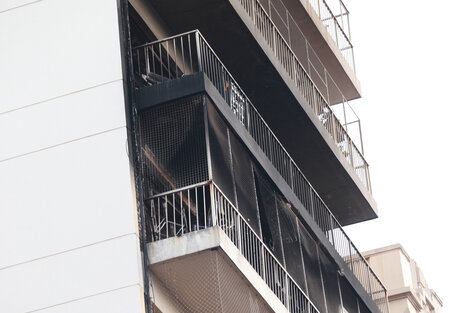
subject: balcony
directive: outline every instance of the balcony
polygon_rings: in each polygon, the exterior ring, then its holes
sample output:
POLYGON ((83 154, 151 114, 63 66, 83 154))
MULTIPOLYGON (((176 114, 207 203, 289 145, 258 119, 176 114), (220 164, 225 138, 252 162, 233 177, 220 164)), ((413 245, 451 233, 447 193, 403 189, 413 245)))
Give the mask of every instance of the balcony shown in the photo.
MULTIPOLYGON (((267 242, 266 232, 272 234, 279 227, 269 227, 259 213, 261 207, 272 210, 272 203, 259 204, 261 181, 266 181, 266 193, 274 192, 277 205, 285 208, 285 216, 290 216, 293 222, 288 225, 307 225, 300 226, 312 240, 312 246, 317 239, 327 252, 330 262, 336 263, 345 279, 358 293, 362 302, 373 312, 387 312, 385 289, 347 236, 339 223, 253 105, 249 99, 199 32, 194 31, 134 48, 133 54, 136 80, 136 103, 140 113, 140 129, 146 194, 150 202, 152 241, 156 241, 211 227, 220 226, 264 280, 266 264, 252 264, 260 261, 260 248, 256 256, 247 256, 240 238, 244 221, 252 228, 245 230, 258 236, 256 240, 267 242), (227 234, 225 223, 232 225, 227 234), (223 214, 224 220, 217 220, 218 214, 223 214), (219 198, 215 195, 223 195, 221 188, 227 196, 219 198), (219 207, 219 203, 225 203, 224 208, 219 207)), ((299 280, 303 280, 298 268, 298 258, 288 263, 290 256, 284 254, 284 249, 274 249, 276 236, 270 235, 272 255, 278 253, 285 262, 287 273, 293 272, 292 276, 299 280)), ((288 309, 293 305, 284 303, 293 295, 284 293, 281 297, 271 288, 288 309)), ((322 113, 318 118, 327 121, 332 117, 322 113)), ((310 307, 308 303, 303 300, 302 308, 310 307)), ((307 282, 301 283, 307 291, 307 282)), ((306 267, 299 270, 306 273, 306 267)), ((301 233, 294 229, 291 233, 301 233)))
MULTIPOLYGON (((207 182, 190 187, 161 194, 149 199, 151 208, 150 215, 153 222, 151 235, 154 241, 149 244, 150 256, 150 265, 158 277, 165 282, 168 272, 158 267, 161 262, 170 263, 177 259, 181 264, 172 266, 180 272, 186 267, 194 271, 194 260, 190 259, 186 262, 181 259, 197 255, 208 263, 214 258, 222 258, 222 268, 236 267, 240 273, 225 274, 208 272, 218 270, 212 265, 205 275, 204 284, 215 284, 217 292, 201 295, 208 303, 213 296, 216 303, 222 298, 233 298, 238 291, 242 294, 248 293, 243 289, 257 288, 256 302, 259 307, 270 307, 265 311, 272 312, 319 313, 315 306, 265 244, 240 213, 214 183, 207 182), (245 278, 237 283, 227 281, 211 282, 210 277, 219 275, 236 280, 241 274, 245 278), (223 291, 218 286, 227 284, 233 285, 223 291), (216 257, 214 253, 214 249, 219 249, 216 257)), ((207 303, 201 306, 199 297, 182 297, 178 295, 187 288, 192 289, 189 285, 201 282, 178 276, 174 274, 167 287, 181 299, 191 312, 207 312, 207 303), (186 282, 185 288, 177 288, 172 284, 180 284, 182 279, 186 282)), ((241 306, 251 304, 237 302, 235 307, 221 309, 217 312, 252 311, 250 310, 241 310, 241 306)))
MULTIPOLYGON (((247 306, 242 312, 251 312, 254 306, 261 312, 272 312, 317 313, 321 312, 297 283, 283 264, 274 254, 264 241, 236 207, 213 181, 199 184, 167 192, 148 198, 147 203, 150 208, 151 232, 148 247, 150 252, 149 263, 153 272, 178 301, 192 312, 207 312, 207 308, 221 306, 216 312, 240 311, 241 306, 247 306), (248 296, 252 301, 243 303, 226 300, 248 296), (204 293, 210 289, 214 289, 208 295, 204 293)), ((373 293, 374 300, 381 312, 388 312, 386 296, 377 281, 371 280, 371 288, 376 288, 373 293)), ((360 255, 355 255, 344 260, 356 271, 367 271, 366 264, 360 255)), ((310 244, 315 245, 309 236, 303 235, 301 245, 304 252, 310 244)), ((361 312, 368 312, 368 308, 361 303, 361 312)), ((352 310, 344 304, 344 308, 349 312, 356 312, 356 308, 352 310)), ((305 256, 304 264, 309 264, 309 256, 305 256)), ((347 290, 342 288, 342 293, 347 294, 347 290)), ((341 302, 352 302, 343 298, 341 302)), ((321 266, 328 267, 327 262, 321 266)), ((304 232, 302 227, 298 232, 304 232)), ((312 279, 306 282, 311 283, 312 279)))
POLYGON ((284 20, 295 21, 296 26, 303 34, 310 45, 314 47, 317 54, 321 61, 326 67, 332 78, 340 88, 348 101, 361 96, 360 84, 356 76, 354 56, 354 49, 351 39, 351 35, 349 15, 349 11, 341 0, 302 0, 296 1, 274 0, 265 0, 260 3, 269 2, 265 6, 266 11, 270 12, 271 18, 273 18, 273 7, 276 15, 285 16, 284 20))
POLYGON ((361 139, 354 141, 351 134, 352 122, 349 118, 340 118, 335 113, 337 108, 348 107, 347 99, 298 28, 296 35, 291 34, 291 43, 284 39, 287 35, 277 27, 261 3, 253 0, 242 1, 238 0, 216 1, 206 0, 202 2, 183 1, 178 7, 172 2, 151 2, 152 6, 165 17, 165 21, 173 31, 183 32, 196 26, 201 29, 238 79, 240 85, 275 133, 277 137, 330 208, 342 225, 346 225, 371 219, 377 217, 377 206, 372 196, 369 172, 369 166, 362 153, 361 139))

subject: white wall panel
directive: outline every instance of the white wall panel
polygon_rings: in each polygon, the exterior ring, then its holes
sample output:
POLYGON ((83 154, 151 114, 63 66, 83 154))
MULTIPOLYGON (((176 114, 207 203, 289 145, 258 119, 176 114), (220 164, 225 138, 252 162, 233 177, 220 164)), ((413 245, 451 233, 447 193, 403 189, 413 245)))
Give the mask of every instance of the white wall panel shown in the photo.
POLYGON ((26 6, 0 13, 0 83, 2 89, 0 96, 0 113, 20 107, 122 78, 119 36, 117 0, 44 0, 26 6))
MULTIPOLYGON (((36 0, 1 0, 0 3, 0 13, 4 11, 9 10, 15 9, 25 5, 31 4, 38 1, 36 0)), ((39 0, 40 1, 44 1, 43 0, 39 0)))
POLYGON ((98 87, 89 89, 32 106, 6 113, 0 115, 0 161, 9 158, 94 134, 126 125, 125 108, 122 81, 118 81, 98 87))
POLYGON ((5 161, 0 163, 0 268, 67 250, 125 234, 137 232, 133 193, 132 189, 126 139, 126 127, 87 138, 5 161))
POLYGON ((133 286, 106 293, 97 295, 87 298, 70 302, 45 309, 37 311, 39 313, 91 313, 97 312, 104 313, 140 313, 144 312, 142 294, 139 286, 133 286))
MULTIPOLYGON (((140 284, 138 253, 139 245, 137 235, 129 235, 123 237, 78 249, 4 269, 0 271, 0 303, 1 311, 10 313, 31 311, 79 299, 129 286, 140 284)), ((95 307, 85 312, 114 312, 111 310, 103 310, 95 307)), ((17 249, 28 249, 31 245, 24 245, 17 249)), ((60 312, 71 312, 67 309, 60 312)))

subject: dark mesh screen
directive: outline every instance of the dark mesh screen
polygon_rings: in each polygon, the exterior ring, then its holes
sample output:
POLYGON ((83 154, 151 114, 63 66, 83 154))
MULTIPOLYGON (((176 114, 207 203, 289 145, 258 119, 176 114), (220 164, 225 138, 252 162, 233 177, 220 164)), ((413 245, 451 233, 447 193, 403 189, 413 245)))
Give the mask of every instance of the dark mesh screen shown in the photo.
POLYGON ((371 313, 369 309, 366 306, 361 300, 357 301, 359 302, 360 313, 371 313))
POLYGON ((302 250, 304 259, 304 263, 306 275, 308 294, 310 299, 321 312, 326 312, 324 293, 320 271, 320 262, 318 254, 317 244, 313 238, 309 234, 305 227, 299 222, 299 230, 301 241, 302 250))
POLYGON ((154 194, 179 188, 208 180, 208 170, 204 126, 204 117, 202 101, 202 96, 198 95, 158 106, 144 111, 139 114, 139 125, 141 141, 144 182, 146 197, 154 194))
POLYGON ((350 284, 346 281, 344 277, 340 277, 339 282, 340 280, 341 294, 342 298, 343 306, 349 313, 353 313, 358 311, 357 300, 357 295, 354 291, 350 284))
POLYGON ((228 133, 228 129, 224 120, 220 116, 216 109, 206 96, 209 125, 209 136, 211 159, 212 172, 214 181, 229 199, 232 203, 236 203, 235 200, 231 161, 228 133))
POLYGON ((281 238, 285 257, 285 261, 287 270, 305 293, 306 289, 302 260, 300 243, 295 215, 290 208, 290 204, 286 203, 279 195, 276 200, 278 211, 279 221, 281 229, 281 238))
POLYGON ((262 237, 264 242, 270 249, 278 260, 280 262, 284 265, 284 259, 277 210, 276 203, 276 199, 273 186, 261 175, 261 171, 257 170, 255 173, 256 191, 257 198, 260 217, 260 221, 262 229, 262 237))
POLYGON ((245 148, 236 136, 231 131, 230 138, 233 167, 233 171, 236 190, 236 194, 239 210, 254 230, 260 235, 255 189, 255 186, 252 167, 251 159, 245 148))
POLYGON ((337 276, 337 265, 330 261, 330 260, 321 249, 318 249, 319 254, 321 262, 322 273, 328 309, 328 313, 341 313, 341 306, 337 276))

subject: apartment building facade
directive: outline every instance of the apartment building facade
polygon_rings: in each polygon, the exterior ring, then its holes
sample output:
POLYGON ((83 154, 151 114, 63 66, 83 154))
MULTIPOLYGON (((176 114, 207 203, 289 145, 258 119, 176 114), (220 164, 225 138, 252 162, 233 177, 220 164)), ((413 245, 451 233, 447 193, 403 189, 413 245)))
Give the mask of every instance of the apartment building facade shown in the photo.
POLYGON ((360 124, 347 102, 362 95, 355 71, 353 48, 350 40, 349 13, 342 1, 330 3, 322 0, 205 0, 201 1, 117 0, 95 1, 11 0, 0 3, 1 74, 2 92, 0 96, 0 249, 0 308, 1 312, 234 312, 388 312, 387 291, 341 227, 377 217, 377 207, 372 195, 368 164, 363 155, 360 124))
POLYGON ((364 252, 363 255, 366 259, 374 271, 382 281, 387 288, 388 292, 390 313, 401 313, 405 312, 422 313, 439 313, 443 312, 443 303, 437 294, 428 284, 421 269, 413 259, 408 254, 401 244, 396 244, 364 252))

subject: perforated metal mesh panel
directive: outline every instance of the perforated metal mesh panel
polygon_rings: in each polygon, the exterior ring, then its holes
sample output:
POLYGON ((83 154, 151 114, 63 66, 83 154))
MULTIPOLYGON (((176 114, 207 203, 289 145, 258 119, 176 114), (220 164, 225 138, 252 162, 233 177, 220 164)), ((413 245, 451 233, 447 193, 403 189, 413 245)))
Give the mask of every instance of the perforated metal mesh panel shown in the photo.
POLYGON ((191 255, 176 259, 163 263, 155 265, 152 269, 155 274, 180 304, 184 307, 186 312, 201 313, 238 313, 242 312, 263 313, 273 312, 257 294, 257 292, 245 281, 243 277, 220 250, 210 250, 200 253, 191 255))
POLYGON ((209 125, 209 136, 212 166, 212 170, 215 183, 222 189, 227 197, 234 203, 236 203, 231 160, 231 154, 228 135, 228 128, 226 123, 222 118, 212 103, 207 98, 207 106, 209 125))
POLYGON ((261 170, 257 169, 255 172, 256 192, 258 204, 260 219, 262 230, 262 237, 264 242, 282 265, 284 265, 284 257, 281 238, 276 202, 276 198, 272 184, 261 174, 261 170))
POLYGON ((286 266, 287 270, 304 292, 307 292, 305 285, 305 276, 302 261, 301 249, 297 226, 297 218, 290 208, 290 205, 278 194, 276 206, 277 205, 281 233, 281 237, 284 253, 286 266))
POLYGON ((344 277, 339 277, 340 286, 341 290, 341 294, 343 307, 348 311, 346 312, 356 312, 358 307, 357 296, 354 291, 353 287, 346 281, 344 277))
POLYGON ((260 235, 259 222, 256 199, 254 178, 251 159, 245 148, 235 134, 230 130, 230 138, 232 157, 234 178, 237 200, 238 208, 251 227, 253 228, 258 235, 260 235))
POLYGON ((334 310, 338 310, 338 313, 341 306, 341 303, 337 275, 337 267, 325 254, 322 249, 318 249, 321 262, 322 273, 327 304, 328 312, 337 312, 334 310))
MULTIPOLYGON (((325 302, 322 279, 320 272, 320 262, 318 254, 318 247, 316 242, 303 225, 299 222, 299 230, 304 261, 305 268, 308 293, 310 300, 316 305, 320 312, 326 312, 325 302)), ((350 313, 354 312, 357 310, 349 311, 350 313)))
POLYGON ((197 95, 158 106, 139 113, 139 127, 140 131, 145 192, 147 196, 179 188, 208 180, 208 170, 204 126, 204 115, 201 95, 197 95))

